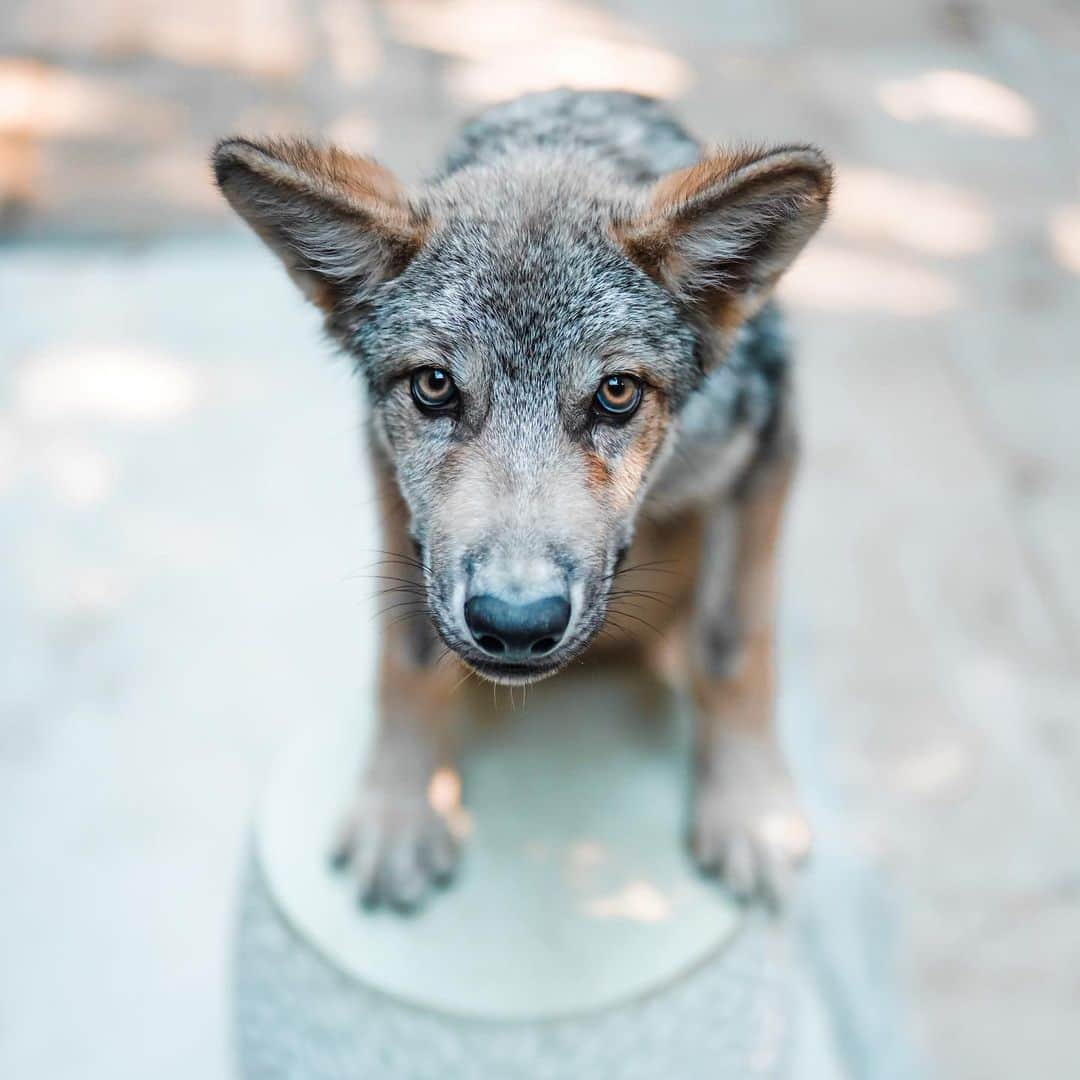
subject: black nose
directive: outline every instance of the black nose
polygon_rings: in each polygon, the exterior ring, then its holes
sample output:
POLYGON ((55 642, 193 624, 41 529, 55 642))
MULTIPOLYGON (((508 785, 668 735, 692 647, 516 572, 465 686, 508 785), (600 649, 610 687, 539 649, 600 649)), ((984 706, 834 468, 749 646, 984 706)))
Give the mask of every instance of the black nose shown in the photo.
POLYGON ((522 604, 505 601, 492 595, 481 595, 469 599, 465 605, 466 622, 477 644, 488 654, 506 659, 520 659, 544 655, 557 646, 569 622, 571 609, 569 602, 561 596, 552 596, 522 604))

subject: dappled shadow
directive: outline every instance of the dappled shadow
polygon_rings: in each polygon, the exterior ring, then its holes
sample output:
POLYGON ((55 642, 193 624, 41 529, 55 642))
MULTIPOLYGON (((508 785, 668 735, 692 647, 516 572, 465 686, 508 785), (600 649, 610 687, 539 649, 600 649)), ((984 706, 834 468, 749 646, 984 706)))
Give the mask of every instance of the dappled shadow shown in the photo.
POLYGON ((401 40, 436 53, 451 56, 457 62, 447 71, 450 88, 468 102, 492 102, 529 91, 564 85, 579 88, 622 88, 664 98, 674 97, 688 89, 692 77, 690 66, 676 55, 657 47, 640 27, 594 5, 564 0, 394 0, 387 4, 391 30, 401 40))
MULTIPOLYGON (((9 0, 0 32, 0 226, 20 243, 0 253, 0 481, 8 648, 0 762, 31 796, 3 854, 13 883, 31 882, 34 924, 8 966, 33 989, 64 983, 73 1002, 108 1003, 98 971, 124 969, 104 988, 145 996, 146 967, 123 967, 127 950, 162 960, 160 1046, 218 990, 175 979, 185 964, 210 972, 223 949, 196 906, 229 876, 247 806, 244 769, 285 728, 311 720, 322 685, 354 684, 366 628, 337 584, 370 536, 350 531, 349 514, 374 499, 354 467, 358 430, 345 366, 319 365, 316 323, 267 254, 210 238, 229 221, 205 163, 213 139, 228 133, 319 135, 380 157, 410 180, 429 169, 460 118, 497 98, 551 85, 618 86, 662 96, 708 142, 817 142, 838 164, 832 217, 780 288, 798 336, 805 454, 790 527, 788 587, 809 675, 799 690, 821 697, 821 771, 840 774, 845 797, 828 808, 917 898, 909 966, 933 1005, 931 1038, 949 1076, 969 1072, 989 1044, 1005 1075, 1027 1075, 1035 1057, 1010 1051, 1009 1028, 1035 1031, 1029 1049, 1054 1055, 1073 1015, 1044 997, 1064 935, 1030 918, 997 951, 968 948, 962 932, 974 912, 1037 911, 1076 877, 1064 836, 1077 815, 1076 642, 1080 640, 1076 323, 1080 230, 1076 67, 1059 41, 1067 4, 899 5, 672 0, 194 0, 9 0), (129 876, 88 904, 70 902, 85 880, 97 883, 110 850, 129 876), (96 651, 112 626, 122 649, 96 651), (189 233, 196 241, 142 246, 189 233)), ((678 925, 680 897, 639 876, 611 877, 608 848, 586 837, 566 850, 526 850, 569 879, 594 927, 678 925)), ((105 1015, 88 1012, 86 1045, 61 1033, 83 1072, 104 1031, 117 1030, 117 1061, 137 1049, 124 1028, 134 997, 105 1015)), ((459 837, 474 831, 456 772, 439 772, 429 796, 459 837)), ((57 1043, 54 994, 14 1002, 37 1017, 42 1048, 57 1043)), ((832 892, 822 909, 854 951, 857 936, 832 892)))
POLYGON ((884 79, 877 88, 878 99, 890 115, 908 122, 932 121, 989 135, 1010 138, 1030 138, 1037 130, 1037 116, 1033 107, 1022 95, 998 82, 973 72, 958 70, 934 70, 906 79, 884 79))

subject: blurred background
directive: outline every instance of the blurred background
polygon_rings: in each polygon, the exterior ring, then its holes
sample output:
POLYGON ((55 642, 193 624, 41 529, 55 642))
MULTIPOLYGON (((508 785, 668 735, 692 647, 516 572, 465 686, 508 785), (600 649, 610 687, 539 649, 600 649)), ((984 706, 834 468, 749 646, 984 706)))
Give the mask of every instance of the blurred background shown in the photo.
POLYGON ((835 841, 879 886, 887 917, 839 947, 833 1016, 852 1076, 906 1075, 884 1047, 871 950, 887 951, 913 1056, 940 1077, 1070 1077, 1080 1061, 1080 558, 1080 13, 1074 0, 818 0, 188 0, 0 0, 0 957, 0 1075, 16 1079, 228 1076, 228 946, 233 895, 254 792, 281 737, 303 724, 312 684, 334 687, 344 707, 355 707, 369 681, 361 574, 374 544, 361 530, 371 491, 357 459, 359 426, 350 374, 319 342, 317 322, 256 242, 228 218, 205 165, 212 140, 227 133, 315 133, 376 156, 410 180, 424 175, 459 119, 489 102, 550 85, 621 87, 663 96, 702 138, 818 142, 839 165, 834 215, 782 288, 798 339, 806 457, 785 553, 786 631, 821 720, 813 755, 829 776, 835 841))

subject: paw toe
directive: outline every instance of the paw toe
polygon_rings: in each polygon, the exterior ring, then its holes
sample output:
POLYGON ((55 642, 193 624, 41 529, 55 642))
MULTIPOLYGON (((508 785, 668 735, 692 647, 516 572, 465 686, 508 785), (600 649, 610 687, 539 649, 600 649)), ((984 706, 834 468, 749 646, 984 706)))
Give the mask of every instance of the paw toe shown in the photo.
POLYGON ((458 854, 457 845, 447 828, 440 823, 440 827, 432 829, 427 837, 422 852, 425 864, 433 879, 437 884, 444 885, 452 879, 456 869, 458 854))
POLYGON ((421 903, 427 890, 429 878, 420 862, 419 836, 412 834, 406 834, 396 840, 387 853, 381 879, 383 897, 388 904, 403 912, 413 910, 421 903))
POLYGON ((752 841, 743 831, 735 830, 727 838, 720 862, 720 869, 725 882, 737 898, 744 900, 749 899, 756 893, 758 881, 756 853, 752 841))
POLYGON ((726 805, 719 807, 712 805, 702 809, 690 842, 691 852, 699 868, 706 874, 719 878, 735 897, 742 901, 759 899, 776 908, 782 907, 792 894, 798 868, 805 860, 810 844, 808 828, 799 814, 783 814, 784 830, 775 827, 780 816, 740 813, 726 805))
POLYGON ((352 853, 352 871, 359 902, 366 907, 376 906, 380 898, 380 886, 382 853, 378 835, 373 832, 367 832, 355 846, 352 853))
POLYGON ((452 876, 457 860, 457 847, 444 820, 425 805, 398 806, 372 801, 352 811, 339 828, 330 851, 331 865, 339 870, 348 867, 358 903, 366 909, 386 905, 407 913, 420 907, 433 884, 445 884, 452 876))

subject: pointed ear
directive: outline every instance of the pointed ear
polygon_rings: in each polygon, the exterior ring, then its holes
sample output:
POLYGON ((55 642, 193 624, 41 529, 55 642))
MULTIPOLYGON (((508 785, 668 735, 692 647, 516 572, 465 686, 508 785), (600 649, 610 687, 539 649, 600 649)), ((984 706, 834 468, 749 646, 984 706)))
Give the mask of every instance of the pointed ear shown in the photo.
POLYGON ((398 274, 421 247, 426 231, 425 223, 414 213, 398 181, 381 165, 334 148, 322 148, 300 139, 256 141, 233 137, 219 142, 211 158, 218 186, 233 208, 283 261, 289 272, 308 298, 329 314, 342 303, 361 303, 379 283, 398 274))
POLYGON ((692 166, 661 178, 648 194, 646 206, 636 219, 617 227, 616 235, 631 258, 687 305, 701 310, 718 329, 731 331, 764 303, 776 282, 824 220, 832 181, 831 166, 821 153, 811 147, 783 147, 766 152, 754 151, 712 156, 692 166))

